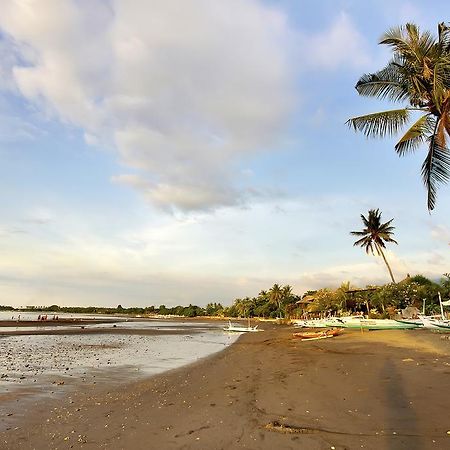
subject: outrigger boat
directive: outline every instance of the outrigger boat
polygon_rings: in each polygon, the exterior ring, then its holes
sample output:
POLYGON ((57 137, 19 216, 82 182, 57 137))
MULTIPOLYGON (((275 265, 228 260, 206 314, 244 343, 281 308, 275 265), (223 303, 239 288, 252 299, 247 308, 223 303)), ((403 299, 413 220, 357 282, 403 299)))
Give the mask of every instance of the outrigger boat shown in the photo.
POLYGON ((424 328, 435 329, 450 329, 450 321, 446 320, 443 320, 435 317, 429 316, 419 316, 421 321, 423 322, 423 326, 424 328))
POLYGON ((423 327, 426 328, 438 330, 450 330, 450 320, 445 318, 443 306, 450 306, 450 301, 444 301, 443 303, 441 296, 439 291, 438 294, 441 312, 440 316, 425 316, 425 300, 424 303, 424 310, 422 315, 419 315, 419 318, 423 324, 423 327))
POLYGON ((400 329, 413 329, 421 326, 421 323, 413 323, 388 319, 366 319, 362 316, 358 315, 359 316, 336 317, 332 317, 324 319, 300 320, 295 320, 291 321, 298 327, 307 328, 320 328, 335 327, 359 329, 377 330, 400 329))
POLYGON ((347 323, 347 328, 359 328, 371 330, 383 330, 406 329, 414 329, 419 327, 419 325, 415 323, 410 323, 400 322, 395 320, 389 319, 362 319, 357 323, 347 323))
POLYGON ((327 325, 325 319, 291 319, 291 322, 294 326, 304 328, 323 328, 327 327, 327 325))
POLYGON ((252 326, 250 326, 250 320, 247 327, 240 325, 232 324, 231 320, 230 322, 229 320, 228 326, 223 328, 224 331, 235 332, 253 332, 264 331, 259 329, 258 330, 258 325, 252 326))

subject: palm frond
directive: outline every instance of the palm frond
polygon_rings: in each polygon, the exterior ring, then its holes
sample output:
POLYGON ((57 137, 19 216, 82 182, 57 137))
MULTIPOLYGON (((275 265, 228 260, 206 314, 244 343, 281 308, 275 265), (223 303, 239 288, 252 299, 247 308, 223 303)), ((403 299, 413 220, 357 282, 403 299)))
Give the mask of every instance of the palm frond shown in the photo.
POLYGON ((445 148, 447 147, 446 142, 447 138, 446 137, 445 121, 443 117, 442 116, 438 121, 436 129, 435 139, 437 144, 440 148, 445 148))
POLYGON ((439 145, 437 141, 437 134, 434 134, 430 139, 429 150, 426 158, 422 165, 422 178, 427 190, 427 202, 428 210, 430 211, 434 209, 436 200, 437 192, 439 185, 447 183, 450 178, 450 153, 448 149, 439 145))
POLYGON ((366 227, 367 229, 370 226, 369 221, 362 213, 361 216, 360 214, 361 219, 366 227))
POLYGON ((431 33, 427 31, 420 33, 420 28, 416 25, 408 22, 406 25, 392 28, 383 35, 379 43, 392 47, 394 51, 409 57, 414 56, 416 59, 427 54, 431 51, 436 43, 435 39, 431 33))
POLYGON ((407 153, 416 150, 418 146, 424 142, 427 136, 431 131, 432 125, 435 123, 429 113, 420 117, 409 129, 405 134, 398 142, 395 146, 396 151, 400 156, 404 156, 407 153))
POLYGON ((365 237, 360 239, 359 239, 352 245, 355 247, 359 245, 365 245, 367 242, 367 238, 365 237))
POLYGON ((366 231, 351 231, 350 233, 351 235, 360 236, 365 236, 369 233, 366 231))
POLYGON ((391 232, 386 233, 380 232, 379 235, 381 242, 383 242, 382 248, 383 247, 385 247, 384 242, 391 242, 397 244, 399 243, 389 235, 391 232))
POLYGON ((432 99, 437 111, 441 114, 443 103, 445 98, 448 94, 448 90, 450 86, 450 56, 439 58, 434 67, 433 75, 432 94, 432 99))
POLYGON ((352 245, 355 246, 359 246, 363 248, 365 248, 366 253, 372 252, 372 254, 374 253, 373 250, 373 245, 372 240, 369 235, 369 237, 365 237, 357 241, 352 245))
POLYGON ((448 94, 448 99, 442 113, 440 120, 441 120, 446 131, 449 136, 450 136, 450 91, 448 94))
POLYGON ((401 71, 401 66, 396 61, 392 60, 386 67, 379 71, 371 74, 364 74, 358 81, 355 87, 360 95, 374 97, 381 99, 388 99, 395 102, 405 100, 409 97, 408 88, 401 71))
POLYGON ((417 51, 419 47, 420 35, 419 29, 417 25, 408 23, 404 26, 394 27, 385 32, 378 44, 389 45, 395 53, 401 54, 405 57, 413 60, 419 57, 417 51))
POLYGON ((395 134, 406 124, 411 114, 407 108, 402 108, 404 109, 391 110, 379 112, 352 118, 345 123, 356 131, 361 131, 368 137, 382 137, 395 134))
POLYGON ((416 48, 416 54, 419 56, 423 57, 429 54, 433 50, 436 45, 436 40, 434 36, 428 31, 425 31, 420 35, 418 40, 416 42, 415 40, 416 48))
POLYGON ((396 26, 398 27, 393 27, 386 31, 379 40, 379 44, 386 45, 390 46, 394 48, 394 50, 398 51, 402 49, 408 50, 409 46, 405 38, 405 27, 401 26, 396 26))
POLYGON ((450 27, 443 22, 438 24, 438 31, 439 45, 442 51, 445 52, 450 52, 450 27))

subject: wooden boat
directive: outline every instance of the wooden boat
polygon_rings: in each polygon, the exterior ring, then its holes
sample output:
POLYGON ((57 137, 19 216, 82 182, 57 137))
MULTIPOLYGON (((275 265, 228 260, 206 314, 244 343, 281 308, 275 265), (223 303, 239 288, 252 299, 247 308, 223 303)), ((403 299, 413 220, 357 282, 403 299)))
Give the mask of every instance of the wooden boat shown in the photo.
POLYGON ((293 336, 302 340, 314 340, 330 338, 334 337, 342 333, 343 329, 341 328, 339 329, 329 329, 321 331, 311 332, 301 332, 293 333, 293 336))

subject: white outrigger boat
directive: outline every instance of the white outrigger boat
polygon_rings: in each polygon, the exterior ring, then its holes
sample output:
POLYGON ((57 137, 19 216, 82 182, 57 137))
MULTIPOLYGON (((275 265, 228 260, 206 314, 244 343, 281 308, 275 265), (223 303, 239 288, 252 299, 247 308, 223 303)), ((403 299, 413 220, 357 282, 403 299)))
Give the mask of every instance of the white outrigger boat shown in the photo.
POLYGON ((388 319, 371 319, 359 318, 357 319, 343 321, 340 325, 341 327, 348 328, 374 330, 381 330, 404 329, 413 329, 418 327, 419 325, 415 323, 409 323, 401 322, 396 320, 388 319))
POLYGON ((431 316, 419 316, 424 328, 435 329, 449 329, 450 331, 450 321, 448 320, 439 319, 439 318, 431 316))
MULTIPOLYGON (((439 291, 438 294, 441 312, 440 318, 437 316, 426 316, 425 314, 419 315, 419 318, 423 324, 423 327, 426 328, 438 330, 450 330, 450 320, 445 318, 443 306, 450 306, 450 301, 443 302, 439 291)), ((425 303, 424 305, 424 311, 425 309, 425 303)))
POLYGON ((324 319, 291 319, 291 322, 294 326, 304 328, 323 328, 327 327, 326 323, 324 319))
POLYGON ((252 326, 250 326, 250 322, 249 322, 247 327, 245 326, 233 324, 230 320, 227 326, 223 328, 224 331, 233 332, 256 332, 263 331, 263 330, 258 329, 258 325, 252 326))
POLYGON ((358 315, 357 316, 339 317, 332 317, 324 319, 300 320, 295 321, 296 326, 307 328, 316 328, 337 327, 353 329, 380 330, 399 329, 413 329, 419 327, 420 325, 416 323, 409 323, 388 319, 365 319, 364 316, 358 315))

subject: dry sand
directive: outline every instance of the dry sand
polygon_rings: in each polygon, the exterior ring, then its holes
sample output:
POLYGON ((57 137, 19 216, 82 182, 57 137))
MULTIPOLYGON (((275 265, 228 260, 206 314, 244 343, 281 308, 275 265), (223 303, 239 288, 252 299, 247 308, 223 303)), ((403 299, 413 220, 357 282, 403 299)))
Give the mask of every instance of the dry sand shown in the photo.
POLYGON ((10 430, 0 434, 0 448, 5 449, 234 449, 410 449, 450 449, 450 416, 448 412, 450 380, 450 341, 426 330, 404 331, 348 332, 336 338, 310 342, 301 342, 292 338, 293 329, 266 324, 266 332, 243 335, 238 342, 223 351, 194 364, 131 385, 124 380, 122 384, 105 381, 89 387, 83 385, 69 398, 37 402, 17 421, 2 410, 1 421, 11 421, 10 430))

